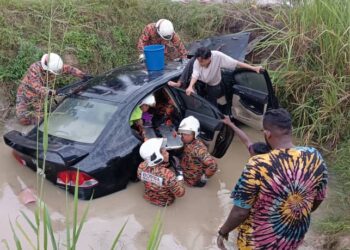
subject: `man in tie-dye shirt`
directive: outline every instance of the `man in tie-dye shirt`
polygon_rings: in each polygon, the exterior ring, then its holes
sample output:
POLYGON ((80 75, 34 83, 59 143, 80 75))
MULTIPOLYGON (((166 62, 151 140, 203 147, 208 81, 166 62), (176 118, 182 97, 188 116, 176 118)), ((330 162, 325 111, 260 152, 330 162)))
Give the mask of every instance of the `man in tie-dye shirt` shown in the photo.
POLYGON ((238 237, 237 241, 239 249, 297 249, 303 240, 310 224, 311 213, 317 209, 325 197, 327 182, 327 167, 319 152, 313 147, 297 147, 292 144, 292 129, 290 113, 283 109, 274 109, 266 112, 263 121, 265 139, 272 149, 269 153, 257 155, 251 158, 245 168, 234 190, 233 197, 233 207, 224 225, 220 228, 217 242, 220 249, 225 249, 224 240, 233 229, 238 228, 238 237))

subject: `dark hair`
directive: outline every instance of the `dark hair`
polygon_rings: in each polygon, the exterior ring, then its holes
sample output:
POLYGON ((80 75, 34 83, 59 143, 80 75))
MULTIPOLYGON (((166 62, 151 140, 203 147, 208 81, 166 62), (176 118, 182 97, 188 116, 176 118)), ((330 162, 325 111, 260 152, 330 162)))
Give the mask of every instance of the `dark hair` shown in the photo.
POLYGON ((263 125, 264 129, 274 130, 275 129, 284 130, 285 135, 286 134, 290 133, 290 132, 292 128, 292 121, 290 113, 285 109, 281 108, 277 108, 279 109, 272 109, 267 111, 264 116, 263 121, 263 125))
POLYGON ((199 47, 195 53, 195 58, 198 58, 207 59, 211 57, 211 50, 206 47, 200 47, 200 49, 199 47))
POLYGON ((260 142, 259 142, 252 144, 250 147, 250 151, 253 151, 250 153, 258 154, 262 154, 269 153, 271 149, 266 143, 260 142))

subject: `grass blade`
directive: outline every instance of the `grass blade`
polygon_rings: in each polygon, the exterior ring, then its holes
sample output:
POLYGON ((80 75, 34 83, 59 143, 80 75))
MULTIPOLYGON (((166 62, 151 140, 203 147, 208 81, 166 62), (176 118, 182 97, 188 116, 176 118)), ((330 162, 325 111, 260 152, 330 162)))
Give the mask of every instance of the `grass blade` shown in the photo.
POLYGON ((46 250, 48 245, 48 236, 47 223, 48 225, 47 219, 48 219, 45 215, 45 204, 43 204, 43 223, 44 229, 43 227, 44 237, 44 249, 46 250))
POLYGON ((33 243, 28 235, 17 220, 16 221, 16 225, 17 227, 28 242, 30 245, 34 250, 36 249, 33 243))
POLYGON ((66 183, 65 197, 66 195, 66 239, 67 243, 65 244, 67 244, 66 248, 69 249, 71 249, 70 232, 70 220, 69 211, 68 194, 69 194, 68 191, 68 186, 66 183))
POLYGON ((25 213, 22 211, 20 211, 20 212, 26 220, 27 222, 31 227, 36 234, 37 234, 37 227, 35 227, 35 226, 25 213))
POLYGON ((4 244, 7 250, 10 250, 8 243, 6 239, 3 239, 1 242, 4 244))
POLYGON ((45 213, 44 215, 46 219, 47 224, 47 228, 49 232, 50 235, 52 248, 55 250, 57 250, 57 246, 55 238, 53 232, 52 223, 51 225, 51 220, 48 209, 46 205, 44 205, 44 213, 45 213))
POLYGON ((146 250, 153 250, 158 249, 161 239, 162 236, 163 220, 166 208, 164 208, 163 212, 158 211, 157 216, 156 214, 155 222, 154 222, 147 246, 146 250))
POLYGON ((35 210, 35 219, 37 227, 36 226, 37 244, 39 250, 40 242, 40 237, 39 239, 40 231, 40 212, 41 200, 39 200, 39 203, 38 201, 37 206, 35 210))
POLYGON ((79 176, 79 168, 77 171, 75 183, 74 196, 74 202, 73 219, 73 233, 72 231, 73 236, 73 240, 71 249, 74 250, 75 250, 78 239, 76 236, 77 226, 78 222, 78 194, 79 188, 78 190, 79 176))
POLYGON ((122 227, 119 231, 116 237, 113 242, 111 249, 112 250, 116 249, 115 248, 117 243, 118 243, 119 239, 121 236, 125 228, 128 221, 128 219, 127 219, 122 227))
POLYGON ((91 196, 90 200, 87 206, 84 211, 83 215, 79 224, 78 231, 77 229, 76 235, 76 239, 78 239, 83 226, 86 220, 87 214, 89 210, 90 205, 93 198, 93 196, 91 196))
POLYGON ((13 227, 11 220, 9 219, 10 226, 12 231, 14 240, 15 240, 17 250, 22 250, 21 244, 13 227))

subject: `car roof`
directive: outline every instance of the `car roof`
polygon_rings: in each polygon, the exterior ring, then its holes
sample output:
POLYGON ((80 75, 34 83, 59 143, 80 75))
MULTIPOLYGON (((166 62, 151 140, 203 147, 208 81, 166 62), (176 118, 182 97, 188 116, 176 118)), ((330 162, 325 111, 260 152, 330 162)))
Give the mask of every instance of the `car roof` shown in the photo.
POLYGON ((134 64, 121 67, 112 70, 94 78, 88 81, 86 85, 78 94, 80 96, 104 100, 119 103, 126 102, 132 94, 148 87, 154 87, 163 84, 169 80, 181 74, 182 71, 185 66, 182 62, 168 62, 163 70, 159 71, 147 71, 145 64, 134 64))

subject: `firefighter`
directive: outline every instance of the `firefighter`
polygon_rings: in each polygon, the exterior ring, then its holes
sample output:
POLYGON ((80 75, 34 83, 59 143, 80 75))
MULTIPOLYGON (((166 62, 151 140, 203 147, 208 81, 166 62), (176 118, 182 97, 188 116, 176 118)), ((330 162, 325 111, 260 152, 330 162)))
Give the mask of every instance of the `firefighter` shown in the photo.
POLYGON ((30 66, 17 90, 16 103, 16 115, 19 121, 23 125, 33 125, 38 123, 43 116, 42 108, 46 95, 55 95, 55 90, 48 88, 54 81, 57 75, 64 74, 69 74, 84 80, 91 78, 91 77, 78 69, 68 65, 64 64, 60 56, 54 53, 42 55, 41 61, 36 62, 30 66))
POLYGON ((185 181, 188 185, 196 187, 203 187, 206 183, 209 178, 214 175, 217 170, 217 164, 213 156, 210 155, 207 148, 203 142, 198 138, 200 125, 199 121, 193 116, 189 116, 181 121, 178 131, 184 144, 184 148, 181 159, 180 165, 183 171, 185 181))
POLYGON ((151 23, 146 26, 143 31, 139 39, 137 47, 140 54, 139 59, 140 63, 144 61, 144 47, 148 45, 161 44, 165 46, 165 51, 164 51, 166 59, 170 60, 179 59, 177 58, 185 59, 187 56, 187 51, 178 34, 174 30, 172 22, 166 19, 160 19, 155 23, 151 23))
POLYGON ((138 177, 144 184, 145 187, 144 198, 152 204, 160 206, 167 206, 173 203, 177 197, 181 197, 185 194, 185 190, 183 181, 183 177, 180 173, 177 177, 174 172, 169 169, 169 154, 165 148, 166 143, 166 139, 160 138, 152 138, 143 143, 140 148, 140 155, 145 161, 140 164, 137 171, 138 177))

